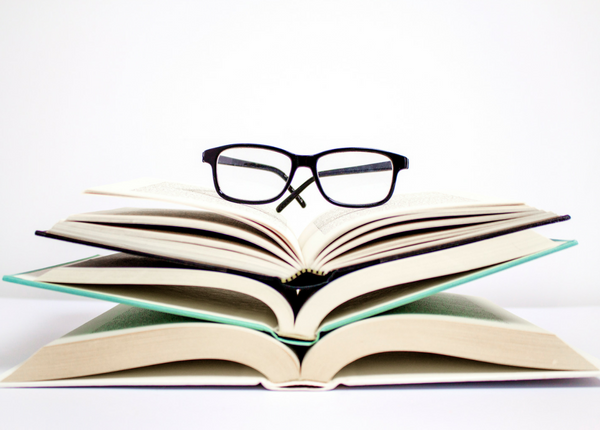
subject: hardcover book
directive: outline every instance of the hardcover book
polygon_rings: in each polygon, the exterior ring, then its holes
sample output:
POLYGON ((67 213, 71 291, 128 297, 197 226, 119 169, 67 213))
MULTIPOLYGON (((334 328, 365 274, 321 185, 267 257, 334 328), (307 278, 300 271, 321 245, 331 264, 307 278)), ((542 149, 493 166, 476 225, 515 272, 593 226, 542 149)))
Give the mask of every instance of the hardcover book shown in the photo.
POLYGON ((598 360, 576 351, 556 336, 483 299, 447 293, 441 293, 370 318, 349 324, 326 335, 310 348, 290 347, 261 332, 236 326, 203 322, 188 318, 120 305, 41 349, 24 363, 1 377, 0 387, 126 386, 261 385, 270 389, 332 389, 339 385, 349 386, 452 382, 574 378, 599 376, 598 360))

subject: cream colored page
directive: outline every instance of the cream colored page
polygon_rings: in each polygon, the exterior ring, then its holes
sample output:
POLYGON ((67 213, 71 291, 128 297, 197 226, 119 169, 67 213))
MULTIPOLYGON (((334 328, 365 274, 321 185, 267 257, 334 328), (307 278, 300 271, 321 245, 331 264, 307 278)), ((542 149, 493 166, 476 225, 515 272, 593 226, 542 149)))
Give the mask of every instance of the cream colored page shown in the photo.
POLYGON ((69 216, 67 220, 72 221, 152 226, 179 227, 200 230, 199 236, 205 231, 221 234, 237 239, 242 239, 270 252, 291 265, 299 265, 296 257, 286 252, 270 237, 245 223, 241 222, 220 214, 199 210, 152 209, 130 208, 120 208, 111 210, 100 211, 69 216))
MULTIPOLYGON (((211 237, 198 235, 192 233, 182 232, 172 233, 168 231, 156 229, 131 229, 123 228, 110 224, 106 225, 91 223, 85 223, 66 221, 53 226, 50 231, 58 233, 65 234, 81 232, 81 234, 87 232, 104 236, 114 235, 117 238, 138 238, 174 243, 191 244, 209 248, 231 251, 241 256, 246 255, 284 266, 291 266, 291 264, 259 247, 252 246, 251 244, 241 243, 237 241, 229 241, 211 237)), ((236 258, 233 254, 231 258, 236 258)))
POLYGON ((364 320, 335 330, 310 349, 303 361, 302 378, 326 382, 347 365, 359 358, 383 352, 408 351, 447 355, 468 359, 512 366, 559 370, 598 371, 596 367, 554 335, 507 312, 487 301, 454 294, 441 293, 420 300, 373 318, 364 320))
MULTIPOLYGON (((337 308, 324 319, 321 325, 322 329, 326 331, 338 326, 342 321, 347 320, 381 306, 399 299, 408 299, 425 291, 434 289, 441 284, 455 281, 467 276, 475 275, 483 269, 458 274, 399 285, 370 293, 356 298, 345 303, 337 308)), ((440 315, 445 315, 444 310, 435 305, 441 303, 444 307, 447 302, 436 302, 436 298, 454 296, 461 298, 466 296, 444 293, 439 293, 411 303, 406 304, 398 308, 407 313, 426 313, 440 315)), ((531 327, 530 323, 498 307, 494 307, 494 313, 497 317, 487 319, 494 319, 508 323, 521 324, 531 327)), ((461 316, 477 318, 478 314, 474 312, 469 313, 468 304, 474 304, 480 308, 485 308, 490 303, 486 300, 475 297, 469 297, 469 302, 463 302, 462 309, 455 305, 454 309, 460 309, 461 316)), ((471 305, 471 310, 476 309, 471 305)), ((388 313, 394 313, 393 309, 388 313)))
POLYGON ((407 234, 389 239, 380 240, 375 244, 371 244, 353 249, 346 252, 336 252, 331 254, 321 263, 316 266, 326 274, 338 268, 344 267, 390 256, 398 256, 405 253, 427 248, 445 243, 451 243, 465 237, 470 233, 475 235, 482 230, 482 226, 476 226, 472 227, 454 228, 424 233, 407 234))
POLYGON ((194 185, 148 178, 140 178, 142 179, 86 189, 85 193, 138 198, 162 201, 180 204, 220 213, 249 224, 271 237, 283 246, 288 248, 301 259, 301 253, 297 239, 283 217, 272 210, 260 205, 243 205, 229 202, 218 196, 214 190, 194 185))
POLYGON ((174 232, 162 229, 144 228, 126 228, 110 223, 94 223, 73 221, 69 220, 59 222, 49 230, 49 232, 82 239, 84 235, 92 235, 97 236, 97 240, 104 238, 112 237, 112 242, 104 244, 117 246, 128 238, 135 238, 153 240, 172 244, 169 246, 177 246, 176 243, 198 245, 198 252, 202 252, 201 247, 210 248, 206 251, 211 253, 213 249, 231 251, 232 255, 229 259, 223 260, 225 262, 246 256, 263 260, 271 264, 275 264, 288 270, 297 271, 299 266, 298 262, 292 259, 279 249, 275 249, 277 254, 256 245, 252 241, 244 242, 233 240, 227 240, 209 235, 201 235, 190 232, 180 231, 174 232))
POLYGON ((409 217, 391 218, 378 222, 374 222, 356 229, 333 242, 320 253, 315 262, 320 265, 325 264, 340 255, 373 241, 379 241, 374 244, 369 244, 367 250, 373 249, 373 253, 388 249, 387 241, 380 241, 379 239, 394 236, 391 240, 401 243, 406 234, 413 232, 407 238, 407 242, 413 242, 422 236, 424 241, 428 241, 427 237, 431 235, 446 235, 451 236, 455 235, 453 227, 474 228, 481 228, 482 223, 497 225, 498 222, 518 218, 529 217, 532 213, 537 215, 538 211, 530 211, 515 213, 506 213, 490 215, 475 215, 471 212, 468 216, 454 211, 447 212, 443 211, 443 217, 422 219, 423 213, 409 217), (436 228, 432 233, 424 230, 436 228), (444 227, 443 231, 439 231, 440 227, 444 227), (401 232, 403 236, 397 237, 401 232))
POLYGON ((425 213, 430 216, 437 210, 453 208, 466 208, 480 206, 488 206, 509 205, 517 207, 522 205, 521 203, 509 202, 491 199, 484 199, 478 200, 470 196, 447 194, 434 192, 396 195, 387 204, 371 208, 360 209, 338 208, 329 211, 317 218, 305 228, 299 239, 300 245, 307 261, 313 260, 319 252, 335 239, 359 227, 370 223, 389 218, 425 213))
MULTIPOLYGON (((583 378, 596 377, 600 375, 599 370, 578 371, 574 370, 570 371, 544 370, 502 365, 434 354, 397 352, 378 354, 360 359, 340 370, 333 379, 333 385, 357 386, 436 383, 494 381, 541 380, 549 380, 571 378, 583 378)), ((586 359, 600 368, 599 360, 586 356, 586 359)))
POLYGON ((395 285, 468 271, 542 251, 557 246, 556 243, 530 230, 526 230, 451 248, 435 253, 427 253, 384 263, 353 272, 333 281, 313 295, 303 306, 296 319, 296 330, 304 336, 314 336, 322 320, 336 307, 355 297, 395 285))
POLYGON ((437 318, 464 318, 478 324, 509 325, 516 329, 521 329, 537 331, 545 333, 548 332, 496 305, 490 301, 483 298, 452 293, 442 292, 408 304, 404 306, 388 311, 383 315, 423 315, 434 316, 437 318))
POLYGON ((319 261, 342 248, 358 246, 359 243, 407 230, 420 228, 419 223, 431 223, 431 227, 451 226, 455 224, 462 224, 461 219, 470 218, 477 220, 487 216, 492 216, 510 218, 520 217, 541 212, 524 205, 500 205, 496 206, 449 208, 441 208, 424 212, 416 212, 397 215, 375 220, 356 227, 333 238, 330 242, 326 243, 323 249, 315 248, 305 255, 306 260, 316 259, 319 261), (401 229, 397 232, 393 230, 397 228, 401 229))
POLYGON ((440 285, 458 280, 464 276, 468 276, 477 272, 477 270, 458 274, 393 286, 359 296, 348 301, 334 309, 321 323, 320 329, 324 331, 330 330, 341 325, 345 325, 344 322, 357 319, 359 315, 363 315, 373 310, 379 309, 389 303, 400 300, 410 300, 418 294, 428 290, 434 290, 440 285))
POLYGON ((211 359, 234 361, 256 369, 275 383, 294 380, 298 378, 300 364, 297 356, 291 349, 269 335, 250 329, 224 324, 205 323, 186 319, 190 322, 173 320, 164 322, 165 318, 178 318, 174 316, 137 308, 131 308, 117 317, 121 322, 114 319, 96 328, 94 332, 61 338, 42 348, 7 378, 8 382, 29 381, 75 377, 104 373, 177 361, 211 359), (97 355, 102 350, 102 356, 97 355))
MULTIPOLYGON (((395 256, 435 246, 443 246, 457 241, 472 240, 484 235, 492 235, 501 231, 512 229, 551 219, 557 215, 552 213, 534 212, 534 214, 513 219, 484 223, 473 226, 450 228, 429 233, 417 233, 380 241, 373 245, 364 246, 357 249, 353 249, 336 258, 326 259, 325 264, 317 265, 318 269, 326 273, 342 267, 395 256)), ((338 255, 337 251, 331 254, 338 255)))
POLYGON ((102 225, 71 222, 60 222, 53 226, 48 232, 62 236, 99 244, 167 257, 181 260, 246 271, 259 274, 284 278, 292 275, 298 270, 272 255, 244 245, 181 234, 178 241, 173 241, 173 236, 157 231, 123 229, 102 225))
POLYGON ((167 310, 171 313, 178 313, 200 315, 207 320, 221 321, 226 320, 230 323, 240 325, 249 325, 254 328, 269 332, 280 330, 280 325, 276 315, 263 303, 244 295, 227 290, 212 288, 200 288, 176 286, 171 285, 165 286, 150 285, 146 286, 110 284, 72 284, 65 287, 74 294, 81 293, 89 293, 107 295, 118 301, 135 300, 137 306, 155 307, 167 310))
MULTIPOLYGON (((57 380, 14 383, 4 383, 0 382, 0 386, 35 387, 131 387, 188 386, 254 386, 265 383, 266 377, 256 370, 238 363, 220 360, 194 360, 161 364, 139 368, 82 377, 57 380)), ((13 372, 8 372, 0 377, 0 381, 8 377, 13 372)))
POLYGON ((133 260, 133 264, 144 257, 129 256, 122 254, 114 254, 71 265, 20 275, 24 279, 43 282, 70 284, 69 288, 139 300, 146 303, 161 306, 167 306, 176 311, 187 311, 261 325, 267 330, 289 334, 293 331, 294 315, 287 301, 271 287, 246 277, 194 269, 185 269, 142 267, 111 267, 112 263, 126 266, 128 260, 133 260))

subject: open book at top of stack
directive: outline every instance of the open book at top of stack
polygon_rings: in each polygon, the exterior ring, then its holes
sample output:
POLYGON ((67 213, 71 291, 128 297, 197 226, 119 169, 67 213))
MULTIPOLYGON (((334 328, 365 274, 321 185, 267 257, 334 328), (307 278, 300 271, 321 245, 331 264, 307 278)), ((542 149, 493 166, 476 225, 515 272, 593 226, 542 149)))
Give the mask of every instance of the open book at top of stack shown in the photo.
POLYGON ((248 206, 223 201, 214 191, 191 185, 148 179, 134 181, 89 189, 87 193, 165 201, 185 205, 183 209, 153 209, 123 208, 71 216, 38 235, 119 251, 112 255, 96 257, 58 266, 5 277, 5 281, 111 301, 150 310, 243 327, 265 332, 289 344, 312 345, 324 334, 343 326, 396 308, 458 285, 572 246, 576 241, 549 240, 530 228, 569 219, 568 215, 561 216, 536 209, 519 202, 477 198, 456 194, 434 193, 399 194, 383 206, 365 209, 336 208, 315 218, 297 238, 280 215, 262 206, 248 206))

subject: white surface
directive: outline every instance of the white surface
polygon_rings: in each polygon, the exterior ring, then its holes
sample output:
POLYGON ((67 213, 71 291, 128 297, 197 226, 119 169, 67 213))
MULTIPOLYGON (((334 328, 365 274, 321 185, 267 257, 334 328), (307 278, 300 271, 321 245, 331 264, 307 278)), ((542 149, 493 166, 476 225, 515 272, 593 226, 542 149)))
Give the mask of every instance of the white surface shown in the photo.
MULTIPOLYGON (((310 0, 304 1, 203 1, 4 0, 0 2, 0 205, 0 274, 16 273, 96 254, 95 250, 35 237, 33 233, 72 213, 123 206, 133 203, 79 195, 83 188, 145 176, 177 179, 209 185, 209 167, 200 162, 203 149, 231 142, 256 142, 276 145, 304 154, 335 147, 357 145, 392 150, 410 158, 410 170, 401 173, 398 191, 450 189, 517 198, 545 209, 573 215, 573 221, 542 229, 549 237, 580 240, 578 247, 487 281, 485 295, 502 305, 600 305, 600 294, 595 269, 599 256, 600 231, 597 227, 600 141, 600 3, 596 1, 397 1, 310 0)), ((285 211, 300 225, 327 206, 314 187, 305 194, 309 207, 302 212, 295 204, 285 211)), ((43 292, 2 283, 0 296, 55 297, 43 292)))
MULTIPOLYGON (((316 428, 373 428, 380 427, 465 429, 470 428, 503 429, 507 428, 590 429, 598 426, 597 407, 600 401, 600 379, 593 378, 581 380, 535 382, 458 384, 350 389, 342 388, 327 392, 270 392, 261 388, 232 389, 228 388, 80 389, 0 389, 0 418, 3 428, 17 429, 36 428, 58 429, 71 428, 107 429, 136 428, 246 428, 250 429, 281 428, 297 429, 316 428)), ((111 304, 86 300, 80 301, 1 299, 0 304, 0 371, 4 371, 25 359, 38 348, 109 308, 111 304)), ((581 307, 577 308, 527 308, 511 309, 514 313, 558 334, 570 344, 600 358, 600 307, 581 307)))

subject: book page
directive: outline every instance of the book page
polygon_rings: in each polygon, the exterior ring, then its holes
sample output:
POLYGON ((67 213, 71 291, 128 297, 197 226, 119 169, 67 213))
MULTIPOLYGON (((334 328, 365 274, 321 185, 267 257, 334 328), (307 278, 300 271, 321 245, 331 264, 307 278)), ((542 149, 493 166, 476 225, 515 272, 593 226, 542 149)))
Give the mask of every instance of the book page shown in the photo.
MULTIPOLYGON (((397 375, 406 376, 409 382, 413 375, 425 374, 444 375, 452 374, 489 373, 493 372, 510 373, 531 372, 529 368, 501 365, 441 355, 416 352, 389 352, 372 355, 360 359, 344 367, 334 378, 357 384, 357 377, 367 377, 375 379, 379 379, 384 376, 397 375)), ((431 381, 437 381, 433 377, 431 381)))
POLYGON ((390 201, 383 205, 370 208, 355 209, 349 208, 336 208, 329 211, 316 218, 313 222, 314 226, 325 235, 358 219, 361 225, 372 220, 381 219, 395 214, 404 213, 410 210, 421 209, 421 211, 428 210, 440 206, 444 206, 455 204, 475 203, 476 201, 471 199, 435 192, 429 192, 427 193, 420 193, 400 195, 396 195, 390 199, 390 201))
POLYGON ((144 302, 170 308, 170 313, 159 313, 163 315, 173 315, 173 322, 180 322, 174 311, 189 314, 194 313, 199 316, 194 318, 190 317, 190 321, 196 321, 200 318, 210 321, 226 321, 231 324, 251 327, 256 330, 273 332, 278 329, 278 322, 272 310, 258 300, 246 295, 228 290, 204 287, 200 288, 168 285, 161 286, 155 285, 140 286, 134 285, 117 285, 75 284, 70 287, 87 291, 124 298, 133 298, 144 302))
MULTIPOLYGON (((229 361, 205 359, 174 362, 147 366, 131 369, 73 378, 44 381, 18 382, 9 383, 5 382, 0 382, 0 386, 11 387, 152 387, 237 386, 254 386, 267 383, 266 377, 256 370, 242 364, 229 361)), ((0 381, 5 380, 9 378, 11 371, 0 376, 0 381)))
POLYGON ((365 249, 374 253, 391 250, 390 242, 394 241, 400 245, 404 239, 410 243, 418 243, 419 236, 424 238, 421 242, 429 242, 428 235, 444 235, 453 236, 457 227, 468 228, 479 228, 483 225, 488 226, 496 225, 500 222, 520 218, 528 218, 540 211, 529 211, 502 213, 490 215, 486 214, 482 215, 473 210, 466 214, 456 211, 443 211, 439 216, 433 215, 423 220, 422 214, 408 216, 387 218, 386 220, 376 221, 355 229, 335 240, 320 252, 314 263, 321 265, 345 253, 353 253, 360 250, 361 245, 365 249))
POLYGON ((74 221, 98 223, 120 224, 124 227, 130 225, 135 228, 145 226, 159 226, 163 228, 169 227, 191 229, 199 235, 214 236, 223 240, 244 241, 249 244, 255 245, 268 251, 291 264, 298 264, 296 257, 291 255, 269 236, 249 225, 224 215, 200 210, 168 209, 120 208, 115 209, 72 215, 67 218, 68 221, 74 221))
POLYGON ((430 252, 394 260, 357 270, 335 279, 308 299, 297 315, 296 324, 297 331, 306 335, 316 332, 321 324, 317 319, 322 319, 341 304, 361 295, 396 285, 464 272, 485 267, 556 248, 558 244, 530 230, 525 230, 449 248, 436 252, 430 252))
POLYGON ((67 380, 55 381, 52 386, 88 386, 149 386, 153 387, 162 386, 253 386, 263 383, 266 379, 261 373, 254 369, 239 363, 221 360, 207 360, 197 360, 181 361, 155 365, 77 378, 72 378, 67 380))
POLYGON ((271 333, 278 331, 289 333, 293 328, 294 319, 293 312, 285 298, 275 290, 265 284, 246 277, 178 266, 161 260, 119 253, 20 275, 19 278, 43 288, 47 287, 59 291, 123 303, 133 304, 140 307, 202 319, 240 325, 271 333))
POLYGON ((174 234, 159 230, 135 228, 122 228, 109 225, 63 221, 56 224, 48 231, 49 234, 85 242, 111 249, 132 251, 170 258, 183 262, 194 262, 199 264, 239 270, 253 273, 281 278, 286 278, 297 272, 297 268, 266 251, 253 245, 248 245, 241 242, 227 241, 185 233, 174 234))
POLYGON ((246 223, 268 235, 300 258, 301 254, 297 239, 287 224, 284 217, 278 214, 272 209, 259 205, 246 205, 229 202, 221 198, 214 190, 194 185, 148 178, 144 178, 136 180, 86 189, 84 193, 139 198, 163 201, 185 205, 211 211, 229 216, 242 222, 246 223))
POLYGON ((205 359, 233 361, 255 369, 274 383, 290 382, 297 379, 300 366, 299 358, 293 350, 270 336, 255 330, 224 324, 206 323, 153 311, 119 305, 117 310, 109 310, 109 315, 105 315, 70 334, 46 345, 7 377, 4 382, 23 382, 81 377, 174 362, 205 359))
POLYGON ((484 299, 476 297, 450 293, 439 293, 386 312, 382 315, 424 315, 440 317, 457 317, 475 320, 479 323, 499 323, 519 326, 520 329, 524 329, 544 331, 525 320, 484 299))
POLYGON ((444 229, 436 228, 436 222, 411 223, 414 228, 422 225, 423 229, 411 231, 411 225, 404 227, 404 232, 382 236, 389 231, 402 230, 403 226, 389 228, 382 228, 375 232, 365 235, 365 239, 371 238, 375 239, 363 245, 353 249, 353 244, 360 244, 364 242, 363 237, 346 244, 330 253, 323 261, 316 265, 318 269, 326 273, 342 267, 358 264, 370 261, 388 261, 411 252, 422 251, 456 243, 460 241, 466 242, 532 225, 554 219, 557 215, 549 212, 527 211, 522 214, 515 215, 510 219, 503 220, 500 216, 493 221, 494 216, 485 217, 475 216, 460 218, 451 218, 444 229), (486 217, 487 221, 478 222, 486 217), (462 224, 467 224, 463 228, 462 224))
POLYGON ((340 370, 334 377, 335 384, 352 386, 405 384, 440 383, 487 381, 505 381, 594 377, 600 374, 597 370, 578 371, 544 370, 513 366, 502 365, 442 355, 416 352, 388 352, 373 355, 359 359, 340 370))
POLYGON ((435 315, 440 318, 446 315, 500 322, 511 324, 521 324, 531 328, 532 324, 496 306, 488 309, 487 301, 474 297, 439 292, 433 295, 414 301, 411 297, 423 291, 437 287, 444 284, 450 284, 462 278, 476 275, 483 270, 476 270, 468 272, 431 279, 400 285, 377 291, 358 297, 343 304, 330 313, 321 325, 327 329, 332 329, 341 325, 345 325, 344 321, 353 320, 353 316, 367 313, 369 309, 375 309, 387 303, 393 302, 402 298, 406 298, 406 303, 378 315, 407 314, 435 315))
POLYGON ((354 237, 365 232, 361 230, 355 232, 358 228, 380 220, 386 220, 381 223, 373 226, 373 230, 389 222, 399 222, 405 217, 412 215, 409 219, 419 219, 415 214, 426 214, 422 217, 435 217, 437 211, 453 209, 463 209, 464 216, 470 212, 467 208, 479 208, 474 213, 482 214, 489 213, 494 213, 493 207, 498 205, 511 206, 511 211, 520 211, 519 206, 525 206, 521 203, 509 202, 502 202, 492 199, 480 200, 470 197, 433 192, 396 195, 387 203, 378 207, 359 209, 337 208, 327 212, 317 218, 305 228, 300 237, 299 242, 306 261, 313 261, 319 253, 332 242, 349 232, 354 232, 354 237), (395 221, 386 221, 393 216, 395 221))
POLYGON ((511 314, 486 300, 453 294, 440 293, 390 311, 376 317, 366 319, 337 329, 325 336, 310 349, 303 360, 302 378, 322 382, 328 382, 344 367, 360 358, 385 352, 417 352, 443 355, 502 365, 551 370, 598 370, 593 364, 554 335, 511 314))
POLYGON ((60 339, 71 341, 70 337, 79 336, 92 335, 98 333, 104 333, 117 330, 123 330, 165 324, 193 322, 198 322, 195 319, 182 316, 153 311, 139 308, 122 305, 117 305, 115 307, 65 335, 60 339))

